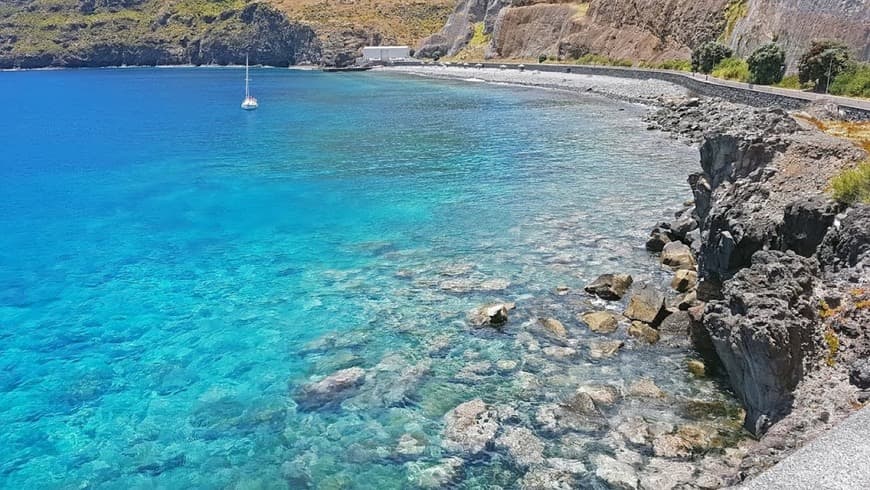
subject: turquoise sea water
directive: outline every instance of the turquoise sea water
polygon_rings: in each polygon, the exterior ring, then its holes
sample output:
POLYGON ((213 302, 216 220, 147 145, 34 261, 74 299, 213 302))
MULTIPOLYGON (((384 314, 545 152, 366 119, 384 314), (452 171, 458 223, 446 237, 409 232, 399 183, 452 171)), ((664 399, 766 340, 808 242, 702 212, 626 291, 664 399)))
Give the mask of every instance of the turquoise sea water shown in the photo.
MULTIPOLYGON (((530 359, 514 341, 538 316, 559 317, 576 339, 590 335, 574 316, 592 306, 581 286, 601 272, 627 271, 637 278, 667 283, 668 278, 642 248, 647 229, 690 196, 684 176, 696 166, 697 152, 643 128, 641 108, 603 99, 516 88, 421 80, 374 73, 341 75, 283 70, 253 70, 253 90, 262 105, 257 112, 240 111, 243 72, 237 69, 128 69, 0 73, 0 93, 7 94, 0 115, 0 388, 0 487, 19 488, 404 488, 419 484, 419 473, 449 454, 438 445, 444 412, 473 397, 533 414, 535 407, 592 380, 624 384, 643 375, 674 394, 728 399, 710 382, 693 381, 679 368, 687 354, 679 349, 628 347, 608 361, 530 359), (304 410, 298 406, 300 385, 351 365, 367 369, 366 381, 354 395, 330 406, 304 410), (470 330, 466 322, 467 310, 492 300, 512 300, 519 304, 504 334, 470 330), (545 386, 535 394, 519 396, 518 371, 467 370, 472 363, 514 359, 545 386), (424 444, 420 455, 396 454, 397 440, 408 432, 424 444), (553 292, 560 284, 572 288, 564 297, 553 292)), ((512 487, 524 473, 499 451, 466 461, 451 483, 459 488, 512 487)), ((548 455, 560 455, 561 443, 542 434, 548 455)))

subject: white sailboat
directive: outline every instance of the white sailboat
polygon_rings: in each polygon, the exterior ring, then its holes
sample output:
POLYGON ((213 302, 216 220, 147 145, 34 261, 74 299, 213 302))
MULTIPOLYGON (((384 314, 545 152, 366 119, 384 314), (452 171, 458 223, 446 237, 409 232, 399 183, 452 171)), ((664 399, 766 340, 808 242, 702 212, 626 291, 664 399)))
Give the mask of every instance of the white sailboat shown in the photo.
POLYGON ((249 84, 250 80, 249 75, 249 71, 248 58, 246 55, 246 65, 245 88, 245 97, 240 107, 245 110, 254 110, 258 108, 258 103, 256 98, 250 95, 249 84))

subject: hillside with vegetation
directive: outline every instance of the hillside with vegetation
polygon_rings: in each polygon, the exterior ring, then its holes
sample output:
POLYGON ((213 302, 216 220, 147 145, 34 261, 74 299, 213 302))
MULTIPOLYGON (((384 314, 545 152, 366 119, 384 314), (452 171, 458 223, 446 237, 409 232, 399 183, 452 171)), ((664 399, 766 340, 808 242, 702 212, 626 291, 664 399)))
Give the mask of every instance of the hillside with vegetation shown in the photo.
POLYGON ((452 0, 270 0, 271 4, 285 13, 289 18, 313 26, 318 32, 329 33, 353 30, 366 30, 380 36, 391 43, 414 46, 423 38, 439 30, 456 3, 452 0))
POLYGON ((159 64, 226 64, 243 62, 246 54, 250 54, 252 62, 280 66, 302 63, 346 64, 358 56, 359 47, 367 43, 393 42, 411 44, 440 28, 453 5, 450 0, 362 0, 354 2, 341 2, 318 0, 8 0, 0 4, 0 67, 152 65, 159 64))
MULTIPOLYGON (((748 78, 749 72, 745 60, 761 47, 775 42, 782 50, 787 74, 798 74, 800 57, 811 48, 814 40, 833 39, 845 46, 851 59, 857 62, 870 60, 870 3, 857 0, 547 0, 458 0, 456 7, 442 30, 423 41, 419 51, 424 56, 463 60, 479 57, 514 60, 548 60, 650 67, 688 67, 693 50, 706 43, 717 42, 729 47, 734 57, 717 70, 730 78, 748 78)), ((858 72, 847 81, 852 93, 861 92, 864 78, 862 65, 853 65, 851 69, 858 72)))

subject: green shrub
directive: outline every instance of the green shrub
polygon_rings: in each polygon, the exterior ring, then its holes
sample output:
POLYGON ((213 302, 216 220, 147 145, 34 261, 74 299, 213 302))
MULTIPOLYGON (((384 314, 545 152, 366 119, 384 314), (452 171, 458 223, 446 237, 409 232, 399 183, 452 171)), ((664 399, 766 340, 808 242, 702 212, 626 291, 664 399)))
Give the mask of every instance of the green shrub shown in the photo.
POLYGON ((713 77, 744 82, 748 81, 750 76, 749 68, 747 62, 741 59, 732 57, 724 59, 716 65, 712 72, 713 77))
POLYGON ((637 67, 653 69, 674 70, 690 72, 692 68, 690 60, 672 59, 674 60, 666 60, 659 62, 642 61, 637 63, 637 67))
POLYGON ((828 349, 826 359, 826 363, 830 366, 834 366, 836 363, 836 358, 839 348, 840 343, 838 337, 834 331, 830 328, 825 330, 824 335, 825 341, 827 345, 828 349))
POLYGON ((845 170, 836 176, 831 181, 831 189, 834 199, 845 204, 853 204, 861 202, 870 204, 870 159, 859 164, 854 168, 845 170))
POLYGON ((865 97, 870 98, 870 63, 860 63, 840 74, 832 81, 829 91, 831 94, 858 97, 865 97))
POLYGON ((717 42, 708 42, 699 46, 693 51, 691 61, 692 70, 696 72, 706 73, 710 73, 717 64, 724 59, 731 57, 733 52, 729 47, 717 42))
POLYGON ((538 58, 538 63, 544 63, 547 59, 547 55, 541 54, 538 58))
POLYGON ((725 11, 725 28, 720 38, 723 40, 727 40, 731 35, 738 21, 744 18, 748 13, 748 0, 731 0, 728 5, 725 11))
POLYGON ((590 53, 577 58, 576 63, 579 64, 591 65, 610 66, 618 66, 629 67, 633 66, 633 62, 631 60, 610 58, 606 56, 590 53))
POLYGON ((833 78, 852 67, 853 63, 851 55, 847 46, 839 41, 827 40, 813 41, 807 52, 802 55, 799 62, 798 71, 799 79, 801 83, 813 82, 817 91, 827 90, 833 78))
POLYGON ((805 87, 799 81, 798 75, 790 75, 783 77, 781 81, 773 85, 782 88, 794 89, 799 90, 805 87))
POLYGON ((746 59, 750 74, 749 80, 753 83, 768 85, 777 83, 781 81, 783 77, 785 69, 785 52, 780 46, 774 43, 768 43, 758 48, 746 59))
POLYGON ((675 59, 671 60, 667 60, 663 61, 658 64, 658 68, 668 70, 691 71, 692 65, 690 60, 680 59, 675 59))

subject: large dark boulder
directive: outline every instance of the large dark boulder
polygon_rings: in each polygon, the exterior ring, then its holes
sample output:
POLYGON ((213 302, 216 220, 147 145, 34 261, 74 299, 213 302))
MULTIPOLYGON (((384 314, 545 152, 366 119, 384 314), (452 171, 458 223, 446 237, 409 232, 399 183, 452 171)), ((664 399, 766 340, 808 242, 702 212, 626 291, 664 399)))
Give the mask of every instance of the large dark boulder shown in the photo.
POLYGON ((761 251, 752 256, 752 266, 742 270, 723 284, 723 299, 710 302, 706 308, 703 321, 733 388, 742 401, 747 412, 744 424, 747 430, 757 435, 763 434, 769 426, 789 413, 793 399, 793 390, 818 358, 823 349, 821 331, 817 326, 817 305, 811 293, 818 274, 818 266, 815 258, 804 258, 792 252, 761 251))
POLYGON ((845 211, 844 216, 834 223, 823 240, 818 251, 818 258, 823 268, 827 271, 834 271, 858 266, 862 261, 870 270, 870 205, 858 205, 845 211))
POLYGON ((813 255, 825 236, 829 228, 834 222, 836 216, 839 211, 839 205, 824 196, 820 195, 807 199, 802 199, 790 204, 785 208, 783 221, 779 228, 780 243, 778 247, 782 250, 794 250, 797 254, 807 257, 813 255))

